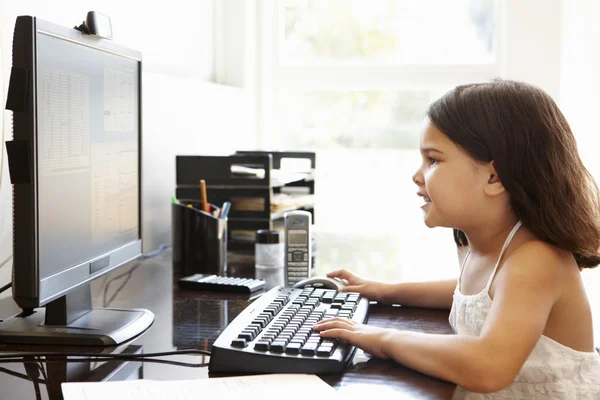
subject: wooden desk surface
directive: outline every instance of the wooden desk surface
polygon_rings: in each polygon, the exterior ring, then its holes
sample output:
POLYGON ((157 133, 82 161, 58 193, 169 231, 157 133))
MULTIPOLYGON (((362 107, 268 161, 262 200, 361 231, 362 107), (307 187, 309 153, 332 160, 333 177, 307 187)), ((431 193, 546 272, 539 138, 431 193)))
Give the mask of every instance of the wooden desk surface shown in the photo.
MULTIPOLYGON (((158 257, 146 260, 132 274, 128 282, 109 305, 110 307, 147 308, 155 314, 155 322, 147 332, 129 344, 116 349, 109 349, 115 352, 128 351, 147 353, 185 348, 209 349, 222 330, 254 299, 247 295, 186 291, 175 288, 171 268, 170 252, 166 252, 158 257)), ((402 398, 451 399, 456 385, 426 376, 387 360, 372 359, 359 350, 351 366, 341 375, 320 376, 334 388, 344 391, 375 393, 400 392, 402 398)), ((133 363, 111 362, 98 367, 95 363, 59 363, 41 364, 47 377, 39 376, 39 399, 61 399, 60 384, 65 381, 96 381, 110 378, 118 380, 128 377, 164 380, 208 378, 207 367, 193 368, 152 363, 133 363)), ((448 311, 374 305, 370 307, 369 324, 378 326, 433 333, 452 333, 448 322, 448 311)), ((4 388, 10 388, 10 399, 36 399, 36 393, 31 375, 35 373, 35 368, 26 368, 21 364, 0 364, 0 398, 4 398, 4 388)), ((94 306, 99 307, 114 294, 126 277, 111 283, 105 297, 106 283, 131 267, 127 266, 93 283, 92 288, 94 306)), ((14 314, 15 306, 11 298, 0 299, 0 320, 14 314)), ((230 273, 240 277, 253 274, 242 261, 230 264, 230 273)), ((195 363, 208 362, 207 357, 179 355, 168 359, 195 363)), ((0 347, 0 351, 14 351, 15 348, 0 347)), ((28 351, 37 350, 29 347, 18 349, 28 351)), ((88 349, 89 353, 99 349, 88 349)))

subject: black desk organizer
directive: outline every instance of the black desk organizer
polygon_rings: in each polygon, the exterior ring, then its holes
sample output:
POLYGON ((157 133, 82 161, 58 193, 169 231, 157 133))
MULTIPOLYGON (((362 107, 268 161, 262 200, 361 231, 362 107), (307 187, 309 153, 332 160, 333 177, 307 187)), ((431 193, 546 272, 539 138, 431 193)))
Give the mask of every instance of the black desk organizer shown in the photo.
MULTIPOLYGON (((248 233, 261 229, 282 229, 283 215, 288 209, 277 212, 271 212, 273 194, 284 192, 290 187, 314 196, 315 190, 314 172, 316 165, 315 152, 238 151, 234 154, 229 156, 176 155, 176 198, 200 198, 199 180, 203 178, 206 182, 208 202, 219 205, 226 201, 233 202, 228 218, 228 247, 229 251, 254 252, 254 237, 248 233), (283 184, 272 182, 273 170, 281 170, 281 161, 288 158, 310 159, 311 175, 303 179, 283 184), (232 175, 232 165, 265 170, 261 178, 236 176, 232 175), (236 235, 241 231, 248 232, 246 236, 236 235)), ((291 209, 307 210, 312 213, 313 225, 315 218, 313 204, 299 205, 291 209)))

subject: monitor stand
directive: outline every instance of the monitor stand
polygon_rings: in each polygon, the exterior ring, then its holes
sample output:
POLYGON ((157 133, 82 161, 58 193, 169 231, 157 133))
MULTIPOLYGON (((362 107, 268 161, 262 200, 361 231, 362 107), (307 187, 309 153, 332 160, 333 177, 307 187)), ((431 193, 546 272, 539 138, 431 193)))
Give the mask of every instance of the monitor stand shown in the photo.
POLYGON ((27 344, 81 346, 114 346, 129 340, 139 335, 148 329, 154 321, 154 315, 151 311, 144 309, 115 309, 101 308, 91 309, 91 292, 89 284, 83 286, 47 304, 45 309, 35 309, 32 315, 25 316, 21 314, 10 318, 0 323, 0 343, 9 344, 27 344))

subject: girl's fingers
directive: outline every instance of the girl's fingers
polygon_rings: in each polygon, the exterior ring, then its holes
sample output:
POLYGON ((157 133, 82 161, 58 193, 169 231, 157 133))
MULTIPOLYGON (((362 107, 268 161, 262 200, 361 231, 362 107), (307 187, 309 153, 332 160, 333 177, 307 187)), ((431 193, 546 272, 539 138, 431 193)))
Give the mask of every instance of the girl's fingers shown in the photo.
POLYGON ((340 277, 341 277, 341 275, 343 270, 339 269, 341 270, 335 270, 327 273, 326 276, 331 278, 340 277))
POLYGON ((339 278, 344 279, 349 281, 354 277, 352 273, 345 269, 339 269, 341 270, 337 270, 327 273, 327 276, 331 278, 339 278))
POLYGON ((331 319, 321 321, 312 326, 315 331, 320 331, 337 328, 348 329, 352 329, 353 325, 353 321, 343 318, 337 318, 331 319))
POLYGON ((316 323, 319 324, 326 322, 336 322, 334 321, 341 322, 351 324, 355 322, 347 318, 337 317, 333 317, 331 318, 326 318, 316 323))
POLYGON ((336 328, 338 329, 330 329, 326 331, 321 332, 321 337, 330 338, 337 338, 348 341, 351 335, 351 331, 350 331, 346 329, 342 329, 336 328))

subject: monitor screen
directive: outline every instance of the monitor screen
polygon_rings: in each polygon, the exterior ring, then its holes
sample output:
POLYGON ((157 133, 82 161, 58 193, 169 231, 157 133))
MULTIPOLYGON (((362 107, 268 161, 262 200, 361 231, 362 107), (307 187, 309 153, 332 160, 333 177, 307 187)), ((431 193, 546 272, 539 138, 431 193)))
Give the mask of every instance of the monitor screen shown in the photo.
POLYGON ((13 111, 13 140, 7 143, 10 174, 13 185, 13 298, 24 311, 21 315, 0 322, 0 343, 68 344, 73 345, 115 345, 136 336, 149 327, 154 320, 153 313, 142 309, 130 310, 92 309, 89 282, 141 256, 142 245, 140 224, 141 130, 141 54, 106 40, 29 16, 20 16, 16 21, 13 40, 13 61, 6 108, 13 111))
POLYGON ((138 139, 139 131, 139 66, 137 61, 38 31, 37 38, 37 119, 39 275, 42 280, 125 245, 140 238, 138 205, 139 201, 138 139))

